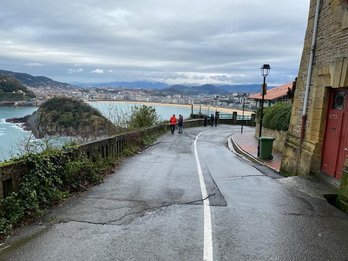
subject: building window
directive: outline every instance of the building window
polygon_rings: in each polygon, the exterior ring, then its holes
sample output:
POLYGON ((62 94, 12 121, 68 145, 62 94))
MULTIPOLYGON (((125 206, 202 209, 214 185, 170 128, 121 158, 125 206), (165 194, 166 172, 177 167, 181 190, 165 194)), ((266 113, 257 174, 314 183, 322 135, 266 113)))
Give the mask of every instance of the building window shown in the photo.
POLYGON ((343 110, 344 108, 345 95, 345 91, 338 91, 336 92, 335 92, 334 96, 332 109, 337 110, 343 110))

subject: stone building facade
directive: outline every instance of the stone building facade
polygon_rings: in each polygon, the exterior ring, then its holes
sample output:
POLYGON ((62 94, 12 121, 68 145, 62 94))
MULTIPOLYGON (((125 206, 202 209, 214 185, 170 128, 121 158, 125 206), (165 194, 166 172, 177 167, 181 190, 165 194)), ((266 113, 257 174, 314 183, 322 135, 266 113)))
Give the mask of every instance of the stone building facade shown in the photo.
POLYGON ((342 176, 344 161, 348 153, 348 0, 311 0, 307 28, 302 56, 298 76, 290 124, 283 152, 283 157, 281 167, 281 172, 290 175, 304 175, 322 172, 339 180, 342 176))

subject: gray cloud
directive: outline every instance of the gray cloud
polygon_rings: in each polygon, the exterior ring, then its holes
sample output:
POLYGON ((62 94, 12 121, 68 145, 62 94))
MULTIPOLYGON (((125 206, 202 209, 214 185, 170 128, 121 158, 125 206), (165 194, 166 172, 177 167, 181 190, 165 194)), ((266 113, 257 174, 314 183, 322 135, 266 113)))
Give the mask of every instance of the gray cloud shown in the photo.
POLYGON ((44 75, 61 81, 126 80, 150 80, 165 81, 169 83, 191 82, 252 83, 260 81, 260 68, 263 63, 270 63, 272 68, 269 79, 275 83, 284 83, 296 76, 301 55, 307 19, 309 0, 278 1, 274 0, 255 1, 235 0, 204 1, 192 0, 163 1, 157 0, 138 1, 114 0, 99 1, 91 0, 60 1, 38 0, 12 0, 2 3, 0 15, 0 68, 31 73, 37 75, 44 75))

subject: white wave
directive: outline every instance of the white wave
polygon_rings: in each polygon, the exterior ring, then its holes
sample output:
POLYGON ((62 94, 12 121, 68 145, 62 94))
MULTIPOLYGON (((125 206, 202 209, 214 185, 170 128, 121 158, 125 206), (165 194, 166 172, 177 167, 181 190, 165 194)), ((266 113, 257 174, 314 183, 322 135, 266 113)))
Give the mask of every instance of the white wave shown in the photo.
POLYGON ((30 132, 30 131, 23 129, 23 124, 21 123, 18 123, 14 124, 10 124, 12 125, 8 127, 16 129, 22 132, 30 132))
POLYGON ((0 123, 4 125, 11 125, 15 123, 7 122, 6 123, 6 119, 1 119, 1 122, 0 123))

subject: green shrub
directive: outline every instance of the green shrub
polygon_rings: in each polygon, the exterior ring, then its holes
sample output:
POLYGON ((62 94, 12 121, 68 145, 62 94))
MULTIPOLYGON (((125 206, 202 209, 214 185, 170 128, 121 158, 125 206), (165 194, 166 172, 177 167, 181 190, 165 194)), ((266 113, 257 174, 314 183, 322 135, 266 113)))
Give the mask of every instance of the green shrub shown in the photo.
POLYGON ((289 126, 291 113, 292 106, 291 103, 279 102, 270 107, 265 108, 264 112, 263 123, 263 127, 275 130, 278 130, 287 131, 289 126))
POLYGON ((111 162, 103 161, 92 162, 81 152, 76 148, 65 148, 61 150, 51 150, 38 154, 28 154, 22 158, 26 163, 28 171, 22 178, 17 193, 13 193, 4 199, 0 199, 0 236, 4 236, 16 225, 21 221, 25 219, 34 217, 42 214, 44 210, 51 206, 65 197, 71 192, 84 190, 89 186, 93 184, 100 183, 107 167, 106 165, 111 165, 111 162))
POLYGON ((151 106, 142 105, 140 106, 132 106, 131 110, 131 114, 130 118, 128 122, 128 125, 130 129, 135 129, 139 128, 150 127, 158 123, 159 119, 159 116, 158 116, 155 108, 151 106))
POLYGON ((82 158, 81 160, 68 162, 65 167, 65 171, 64 180, 65 187, 69 189, 69 191, 79 191, 84 190, 90 186, 90 184, 96 184, 101 182, 102 177, 99 173, 97 168, 95 164, 91 161, 86 158, 82 158))
POLYGON ((5 198, 0 200, 0 232, 4 231, 6 232, 12 228, 12 224, 16 223, 24 217, 25 213, 25 208, 23 203, 21 199, 19 198, 17 193, 12 193, 12 194, 5 198))

